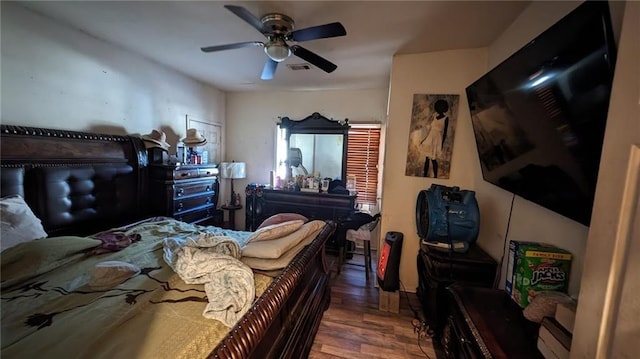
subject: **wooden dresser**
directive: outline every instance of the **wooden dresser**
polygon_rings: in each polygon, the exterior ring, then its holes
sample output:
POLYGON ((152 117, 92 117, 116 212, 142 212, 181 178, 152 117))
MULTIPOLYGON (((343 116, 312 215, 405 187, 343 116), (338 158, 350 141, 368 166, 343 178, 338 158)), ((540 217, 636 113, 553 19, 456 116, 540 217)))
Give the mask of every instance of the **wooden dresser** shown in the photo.
POLYGON ((207 221, 211 222, 215 216, 219 190, 218 175, 218 168, 214 165, 184 165, 178 166, 151 164, 149 168, 150 186, 150 198, 152 209, 155 214, 168 216, 189 223, 212 224, 207 221))
POLYGON ((343 246, 344 234, 340 224, 351 216, 356 210, 356 202, 357 196, 312 192, 267 189, 260 186, 250 185, 246 187, 246 223, 245 230, 254 231, 266 218, 279 213, 298 213, 310 219, 335 220, 338 225, 337 233, 326 242, 327 250, 336 252, 343 246))
POLYGON ((442 344, 446 358, 451 359, 483 358, 488 359, 540 359, 544 358, 536 346, 539 324, 528 321, 522 314, 522 309, 502 290, 461 285, 457 282, 446 288, 450 296, 449 304, 450 308, 447 321, 442 336, 442 344))

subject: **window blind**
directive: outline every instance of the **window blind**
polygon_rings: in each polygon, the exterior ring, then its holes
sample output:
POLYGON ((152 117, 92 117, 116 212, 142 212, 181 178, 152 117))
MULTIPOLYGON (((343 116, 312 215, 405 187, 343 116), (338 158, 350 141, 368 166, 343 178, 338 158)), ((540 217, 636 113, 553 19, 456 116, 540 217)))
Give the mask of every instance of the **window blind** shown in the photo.
POLYGON ((378 168, 380 133, 380 128, 350 127, 348 134, 347 159, 347 176, 356 175, 356 190, 358 194, 357 202, 363 204, 371 204, 375 205, 377 202, 378 168))

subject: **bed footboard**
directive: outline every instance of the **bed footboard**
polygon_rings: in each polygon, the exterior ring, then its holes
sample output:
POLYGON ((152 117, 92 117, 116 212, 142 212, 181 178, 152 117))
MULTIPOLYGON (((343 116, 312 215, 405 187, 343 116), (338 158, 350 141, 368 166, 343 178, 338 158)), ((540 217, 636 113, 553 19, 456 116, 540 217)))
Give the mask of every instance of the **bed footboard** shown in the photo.
POLYGON ((297 255, 287 268, 272 283, 244 317, 219 344, 210 355, 211 358, 302 358, 307 357, 318 329, 323 313, 328 307, 330 302, 329 273, 324 249, 327 238, 332 235, 336 227, 335 223, 329 221, 313 242, 297 255))

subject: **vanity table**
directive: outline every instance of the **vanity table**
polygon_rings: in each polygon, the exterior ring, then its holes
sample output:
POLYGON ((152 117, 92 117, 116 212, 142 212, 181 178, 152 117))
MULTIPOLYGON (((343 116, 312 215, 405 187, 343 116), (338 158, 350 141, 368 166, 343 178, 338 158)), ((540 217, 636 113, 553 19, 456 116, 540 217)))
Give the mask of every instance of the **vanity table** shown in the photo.
MULTIPOLYGON (((278 125, 281 135, 278 139, 287 142, 277 146, 286 150, 286 158, 279 157, 279 173, 287 173, 284 179, 284 187, 295 179, 296 175, 320 177, 322 179, 339 179, 346 182, 348 132, 350 127, 347 119, 340 121, 332 120, 316 112, 300 120, 293 120, 288 117, 282 117, 278 125)), ((356 211, 356 195, 328 193, 317 190, 313 192, 279 189, 258 185, 249 185, 246 189, 246 230, 253 231, 267 218, 278 213, 298 213, 310 219, 333 220, 338 224, 336 232, 326 243, 326 248, 330 252, 340 253, 340 249, 344 249, 346 229, 340 225, 356 211)))

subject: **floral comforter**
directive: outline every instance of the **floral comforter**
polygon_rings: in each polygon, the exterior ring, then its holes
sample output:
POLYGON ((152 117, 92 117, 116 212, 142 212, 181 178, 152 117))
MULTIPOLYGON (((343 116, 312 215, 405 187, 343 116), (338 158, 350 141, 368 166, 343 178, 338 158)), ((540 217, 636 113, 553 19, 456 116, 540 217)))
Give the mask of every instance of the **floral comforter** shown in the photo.
MULTIPOLYGON (((27 358, 44 356, 54 358, 186 358, 205 357, 230 330, 229 325, 241 315, 224 315, 218 320, 202 318, 206 309, 214 313, 221 308, 209 308, 208 292, 203 284, 187 284, 165 260, 165 238, 173 238, 178 243, 185 242, 187 238, 210 238, 217 236, 234 237, 232 247, 243 246, 250 234, 188 224, 170 219, 164 219, 120 229, 125 235, 140 235, 139 239, 119 251, 95 254, 102 241, 89 237, 58 237, 32 241, 2 251, 1 290, 2 332, 0 357, 5 358, 27 358), (107 271, 95 271, 99 267, 107 271)), ((255 286, 247 290, 251 297, 249 304, 267 288, 273 278, 254 273, 255 286)), ((236 305, 235 310, 246 307, 245 303, 236 305)), ((185 246, 173 247, 175 253, 185 246)))

